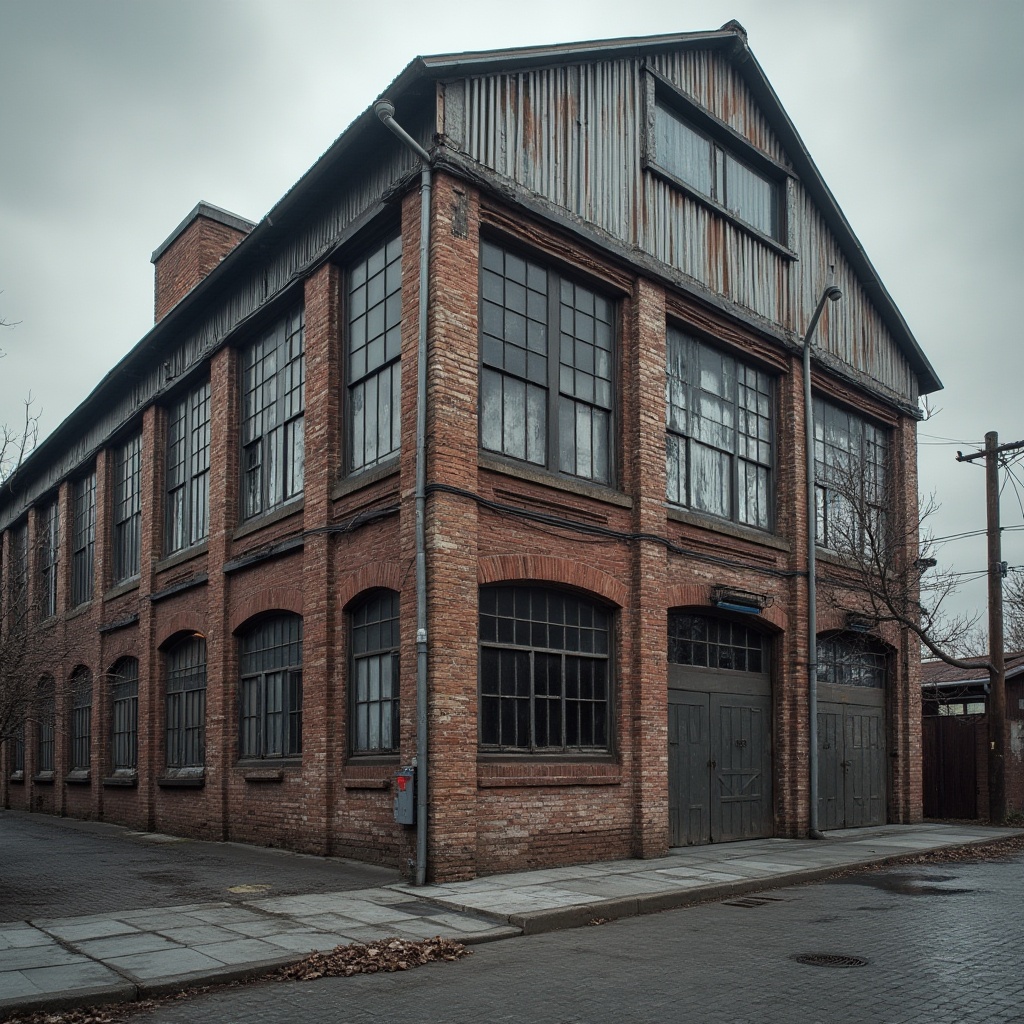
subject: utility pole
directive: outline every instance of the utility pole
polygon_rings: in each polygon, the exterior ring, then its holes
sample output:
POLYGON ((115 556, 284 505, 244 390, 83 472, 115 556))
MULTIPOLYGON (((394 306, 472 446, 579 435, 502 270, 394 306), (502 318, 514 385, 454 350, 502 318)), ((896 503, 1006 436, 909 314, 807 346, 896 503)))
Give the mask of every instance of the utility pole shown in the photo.
POLYGON ((1001 557, 1001 539, 998 466, 1000 454, 1024 448, 1024 441, 999 446, 997 432, 993 431, 985 434, 985 449, 967 456, 957 452, 957 461, 968 463, 984 456, 986 465, 987 538, 988 558, 988 615, 990 683, 987 711, 989 740, 988 766, 989 786, 989 818, 994 825, 1002 823, 1006 816, 1005 762, 1006 748, 1006 714, 1002 582, 1006 570, 1001 557))

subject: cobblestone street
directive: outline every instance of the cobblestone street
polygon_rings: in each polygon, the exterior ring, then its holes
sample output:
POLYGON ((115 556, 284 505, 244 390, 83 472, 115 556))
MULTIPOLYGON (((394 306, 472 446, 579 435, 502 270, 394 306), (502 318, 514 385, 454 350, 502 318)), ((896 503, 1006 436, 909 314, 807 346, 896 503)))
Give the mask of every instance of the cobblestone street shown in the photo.
POLYGON ((860 872, 839 883, 791 887, 670 912, 476 947, 471 957, 454 964, 436 965, 402 974, 254 985, 199 997, 160 1009, 143 1019, 154 1024, 194 1022, 370 1022, 535 1022, 545 1024, 693 1021, 705 1024, 799 1024, 805 1022, 874 1024, 968 1024, 1024 1020, 1024 857, 1006 861, 860 872), (813 952, 863 958, 865 966, 842 968, 804 966, 793 957, 813 952))

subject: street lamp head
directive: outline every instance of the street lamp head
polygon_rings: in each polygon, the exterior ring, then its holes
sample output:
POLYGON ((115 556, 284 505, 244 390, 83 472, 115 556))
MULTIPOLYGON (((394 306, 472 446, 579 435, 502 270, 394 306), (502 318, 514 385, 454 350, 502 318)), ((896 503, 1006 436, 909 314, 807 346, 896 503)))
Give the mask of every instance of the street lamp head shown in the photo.
POLYGON ((839 301, 842 297, 842 291, 836 286, 831 286, 826 289, 826 294, 829 300, 833 302, 839 301))

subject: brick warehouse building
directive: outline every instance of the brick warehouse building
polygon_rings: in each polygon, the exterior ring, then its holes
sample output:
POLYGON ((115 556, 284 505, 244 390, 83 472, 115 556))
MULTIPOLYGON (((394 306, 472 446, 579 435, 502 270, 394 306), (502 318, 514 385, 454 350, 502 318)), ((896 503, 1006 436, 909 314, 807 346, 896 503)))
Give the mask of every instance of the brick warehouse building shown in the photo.
MULTIPOLYGON (((39 707, 4 745, 3 806, 385 862, 436 880, 591 859, 664 854, 671 845, 805 832, 809 824, 805 450, 800 343, 824 287, 835 281, 844 297, 826 308, 814 336, 813 379, 818 468, 848 457, 892 483, 894 522, 915 514, 917 398, 941 387, 733 22, 719 31, 415 59, 386 91, 397 121, 428 154, 430 167, 369 108, 258 225, 201 202, 156 252, 156 325, 28 459, 0 500, 5 602, 22 607, 43 657, 39 707), (427 736, 419 824, 395 821, 396 774, 427 736), (419 401, 421 310, 427 355, 419 401), (421 239, 425 242, 426 303, 421 307, 421 239)), ((920 705, 916 642, 890 629, 853 648, 843 614, 831 606, 819 612, 819 816, 824 828, 921 818, 920 705)), ((837 564, 820 514, 818 561, 837 564)))

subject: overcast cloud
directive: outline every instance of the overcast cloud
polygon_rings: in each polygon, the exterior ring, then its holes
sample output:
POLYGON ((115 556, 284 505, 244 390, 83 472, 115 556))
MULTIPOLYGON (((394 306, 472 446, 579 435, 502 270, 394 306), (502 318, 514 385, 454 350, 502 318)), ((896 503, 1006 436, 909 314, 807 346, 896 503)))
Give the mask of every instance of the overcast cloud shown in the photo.
MULTIPOLYGON (((325 0, 0 0, 0 318, 19 323, 0 335, 0 422, 18 419, 22 399, 30 390, 43 409, 43 432, 56 426, 152 325, 152 252, 200 199, 257 221, 415 55, 632 35, 715 29, 733 17, 745 25, 749 43, 879 273, 947 388, 933 398, 942 413, 921 427, 921 483, 944 505, 934 527, 939 536, 984 528, 984 473, 954 461, 954 452, 982 446, 985 431, 998 430, 1001 442, 1024 440, 1018 301, 1024 214, 1020 176, 1024 160, 1023 3, 1018 0, 848 0, 840 6, 805 0, 601 0, 569 5, 540 0, 371 4, 325 0)), ((984 537, 945 544, 941 558, 963 572, 985 570, 984 537)), ((1024 486, 1010 478, 1001 504, 1004 526, 1024 526, 1024 486)), ((1024 566, 1024 529, 1004 534, 1004 558, 1024 566)), ((963 606, 984 608, 984 581, 964 586, 963 606)), ((1024 481, 1024 461, 1012 469, 1024 481)))

